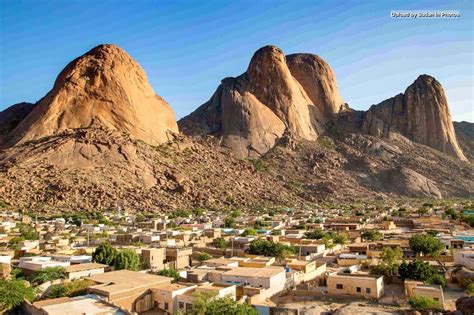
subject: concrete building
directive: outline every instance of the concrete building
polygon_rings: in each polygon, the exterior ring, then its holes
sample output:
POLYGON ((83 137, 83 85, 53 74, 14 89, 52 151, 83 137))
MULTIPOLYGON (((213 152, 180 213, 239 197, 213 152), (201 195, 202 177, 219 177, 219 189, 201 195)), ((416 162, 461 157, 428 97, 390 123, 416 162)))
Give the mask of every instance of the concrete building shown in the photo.
POLYGON ((138 313, 148 311, 154 307, 153 295, 151 289, 164 285, 171 284, 172 278, 143 273, 125 270, 120 270, 96 275, 89 278, 98 284, 88 288, 89 292, 96 294, 128 311, 138 313))
POLYGON ((102 274, 108 266, 108 265, 101 264, 95 263, 85 263, 83 264, 77 264, 66 267, 65 266, 66 275, 69 280, 79 279, 85 277, 90 277, 97 274, 102 274))
POLYGON ((187 291, 183 294, 177 296, 177 303, 178 309, 184 312, 190 312, 192 309, 192 305, 194 301, 195 296, 201 293, 214 295, 214 298, 218 298, 229 297, 235 300, 236 298, 236 286, 229 284, 213 283, 195 287, 191 290, 187 291))
POLYGON ((461 265, 472 270, 474 270, 474 250, 455 250, 454 252, 453 250, 454 264, 457 265, 461 265))
POLYGON ((286 282, 286 275, 283 267, 272 267, 252 268, 245 267, 227 268, 222 268, 222 270, 216 270, 212 271, 207 275, 210 282, 232 284, 239 286, 260 288, 265 290, 261 291, 262 297, 270 297, 284 289, 286 282))
POLYGON ((162 285, 158 287, 151 290, 153 294, 153 299, 155 302, 155 307, 163 311, 168 314, 174 314, 178 307, 178 301, 177 296, 185 293, 189 291, 193 291, 198 285, 187 285, 175 283, 171 284, 162 285))
POLYGON ((129 313, 113 305, 102 300, 98 297, 94 295, 87 295, 70 298, 66 297, 51 299, 35 302, 31 304, 26 302, 24 303, 23 312, 24 314, 33 315, 62 315, 66 314, 71 315, 85 315, 83 314, 92 315, 125 315, 129 313))
POLYGON ((151 269, 154 270, 160 270, 164 269, 164 262, 166 258, 166 249, 164 248, 147 248, 141 250, 141 259, 143 263, 146 267, 151 269))
POLYGON ((190 257, 192 253, 192 248, 166 248, 166 260, 169 264, 169 268, 176 269, 182 269, 187 267, 190 266, 190 257))
POLYGON ((377 299, 383 296, 384 290, 383 276, 375 276, 363 274, 364 275, 358 274, 332 273, 327 277, 327 286, 329 294, 358 296, 368 298, 377 299))
POLYGON ((431 298, 436 301, 440 303, 444 310, 445 305, 444 293, 441 285, 427 285, 420 281, 415 281, 405 280, 404 285, 406 297, 408 298, 417 296, 421 296, 431 298))
POLYGON ((54 260, 53 261, 51 257, 37 256, 34 256, 30 257, 24 257, 20 258, 19 264, 18 266, 23 269, 30 271, 37 271, 52 267, 66 267, 70 266, 70 262, 58 261, 54 260))

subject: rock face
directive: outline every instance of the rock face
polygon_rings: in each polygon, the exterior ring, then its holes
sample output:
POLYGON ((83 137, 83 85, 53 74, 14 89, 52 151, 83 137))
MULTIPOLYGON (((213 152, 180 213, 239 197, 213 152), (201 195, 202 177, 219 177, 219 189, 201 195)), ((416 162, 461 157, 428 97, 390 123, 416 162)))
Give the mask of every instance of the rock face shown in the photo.
POLYGON ((454 127, 457 139, 459 143, 461 148, 466 156, 470 160, 474 160, 474 123, 463 121, 461 122, 453 122, 454 127))
POLYGON ((391 133, 399 133, 413 141, 424 144, 462 160, 467 160, 459 147, 456 137, 448 106, 447 100, 441 84, 432 77, 427 75, 421 75, 415 82, 406 89, 405 93, 398 95, 370 108, 365 115, 362 127, 362 131, 369 134, 380 137, 386 137, 391 133))
POLYGON ((246 72, 235 78, 227 78, 223 80, 210 100, 179 122, 181 131, 191 135, 204 135, 211 134, 222 138, 221 145, 230 148, 238 157, 258 157, 265 153, 273 147, 278 138, 282 137, 285 132, 295 139, 306 140, 316 140, 324 130, 324 124, 328 116, 338 111, 343 101, 339 96, 332 71, 326 63, 316 56, 305 54, 286 57, 280 49, 274 46, 265 46, 257 51, 252 58, 246 72), (292 73, 291 68, 295 71, 296 77, 292 73))
POLYGON ((339 93, 335 75, 329 65, 323 59, 316 55, 304 53, 300 54, 294 54, 286 56, 286 60, 291 73, 298 81, 302 86, 314 104, 323 112, 325 117, 328 117, 341 111, 346 106, 339 93))
POLYGON ((32 110, 34 106, 32 103, 23 102, 11 106, 4 110, 0 112, 0 143, 2 142, 3 138, 7 136, 32 110))
POLYGON ((115 45, 100 45, 68 64, 59 75, 52 90, 42 99, 37 103, 34 109, 9 135, 7 144, 12 145, 53 135, 69 129, 82 128, 97 125, 129 134, 132 139, 139 139, 154 145, 167 141, 167 130, 178 132, 174 113, 168 104, 161 97, 157 96, 148 82, 144 70, 125 51, 115 45))

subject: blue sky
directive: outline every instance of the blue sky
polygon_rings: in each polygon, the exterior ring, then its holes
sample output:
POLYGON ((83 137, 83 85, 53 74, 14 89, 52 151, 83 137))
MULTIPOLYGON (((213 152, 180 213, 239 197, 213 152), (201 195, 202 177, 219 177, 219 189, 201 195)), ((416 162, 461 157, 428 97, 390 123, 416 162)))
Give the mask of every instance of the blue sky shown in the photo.
POLYGON ((433 75, 444 86, 454 120, 474 121, 473 1, 379 1, 272 1, 268 0, 208 1, 160 1, 142 0, 100 1, 83 0, 55 1, 23 1, 1 0, 0 11, 0 110, 20 101, 36 102, 50 90, 57 75, 68 62, 100 43, 113 43, 122 47, 143 66, 155 91, 169 102, 180 119, 208 100, 224 77, 239 75, 244 72, 254 51, 267 44, 279 46, 285 53, 308 52, 317 54, 324 58, 335 71, 342 97, 352 108, 363 109, 401 92, 422 73, 433 75), (394 19, 389 16, 392 10, 460 10, 461 19, 394 19))

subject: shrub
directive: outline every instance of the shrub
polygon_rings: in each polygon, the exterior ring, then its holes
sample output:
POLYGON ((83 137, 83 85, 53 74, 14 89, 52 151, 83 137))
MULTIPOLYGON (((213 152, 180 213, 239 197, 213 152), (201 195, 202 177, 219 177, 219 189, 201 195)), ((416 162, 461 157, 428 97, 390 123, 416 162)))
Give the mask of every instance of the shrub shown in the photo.
POLYGON ((173 269, 164 269, 154 273, 157 275, 173 278, 172 283, 179 281, 180 277, 179 272, 173 269))
POLYGON ((34 297, 34 290, 26 281, 22 280, 10 280, 0 279, 0 313, 7 311, 21 304, 25 298, 27 301, 32 301, 34 297))
POLYGON ((257 235, 257 231, 256 230, 251 228, 248 228, 244 230, 242 234, 243 237, 250 236, 255 236, 257 235))
POLYGON ((223 249, 227 248, 227 242, 222 238, 217 238, 213 240, 213 244, 216 248, 223 249))
POLYGON ((433 299, 428 297, 418 296, 414 296, 416 297, 411 297, 408 301, 410 305, 414 310, 421 311, 441 311, 442 309, 441 304, 433 299))
POLYGON ((66 277, 66 273, 64 268, 62 267, 50 267, 33 273, 29 278, 29 280, 32 284, 37 285, 50 281, 56 280, 59 279, 63 279, 66 277))
POLYGON ((470 296, 474 296, 474 282, 469 284, 468 284, 466 288, 465 293, 466 294, 470 296))
POLYGON ((196 258, 201 262, 203 262, 207 260, 212 259, 212 256, 210 254, 206 253, 202 253, 196 258))
POLYGON ((51 287, 46 295, 47 298, 72 297, 78 296, 86 294, 87 288, 96 282, 89 280, 79 280, 68 283, 55 285, 51 286, 51 287))

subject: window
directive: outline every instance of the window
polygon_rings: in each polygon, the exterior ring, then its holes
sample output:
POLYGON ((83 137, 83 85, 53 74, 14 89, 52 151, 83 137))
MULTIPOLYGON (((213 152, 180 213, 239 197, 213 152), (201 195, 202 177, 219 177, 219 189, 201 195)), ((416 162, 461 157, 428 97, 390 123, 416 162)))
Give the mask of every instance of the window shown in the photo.
POLYGON ((371 289, 370 288, 366 288, 366 293, 369 294, 371 293, 371 289))
POLYGON ((439 298, 434 298, 435 301, 439 301, 439 298))
POLYGON ((184 309, 185 307, 184 303, 183 302, 179 302, 179 307, 180 309, 184 309))
POLYGON ((339 289, 343 289, 343 285, 341 284, 336 284, 336 288, 339 289))
POLYGON ((168 310, 169 304, 168 303, 164 303, 164 306, 165 310, 168 310))
POLYGON ((361 291, 361 287, 357 287, 356 290, 356 292, 360 293, 361 291))

